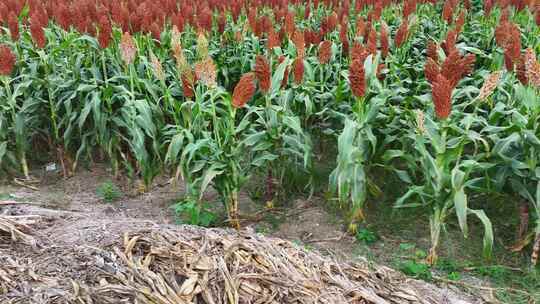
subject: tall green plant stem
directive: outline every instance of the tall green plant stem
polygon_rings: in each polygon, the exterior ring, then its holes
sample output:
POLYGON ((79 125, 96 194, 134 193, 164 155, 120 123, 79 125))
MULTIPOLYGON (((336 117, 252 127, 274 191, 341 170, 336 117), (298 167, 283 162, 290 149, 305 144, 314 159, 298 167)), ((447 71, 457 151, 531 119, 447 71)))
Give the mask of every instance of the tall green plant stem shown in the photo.
MULTIPOLYGON (((430 265, 434 265, 437 261, 438 257, 437 253, 437 249, 439 245, 441 231, 447 215, 449 204, 447 204, 448 198, 445 196, 444 189, 442 189, 443 181, 439 181, 435 190, 433 212, 430 218, 430 223, 431 245, 427 260, 430 265)), ((438 170, 444 173, 448 165, 445 159, 445 155, 447 143, 447 137, 449 125, 447 118, 441 122, 441 137, 440 146, 436 148, 436 163, 438 170)))
MULTIPOLYGON (((238 211, 238 173, 236 170, 235 161, 234 159, 230 161, 230 166, 232 170, 230 178, 226 179, 225 192, 226 190, 225 196, 226 204, 228 207, 228 213, 229 219, 231 226, 236 229, 240 229, 240 224, 238 211)), ((234 143, 229 143, 229 148, 236 147, 236 130, 235 125, 236 109, 229 104, 231 116, 230 117, 229 130, 231 138, 234 143)))
POLYGON ((105 86, 108 86, 108 74, 106 64, 106 57, 105 50, 103 50, 101 54, 101 60, 103 72, 103 81, 104 79, 105 86))
MULTIPOLYGON (((17 150, 20 160, 21 164, 21 168, 26 179, 30 179, 29 170, 26 157, 26 153, 24 145, 22 141, 24 136, 21 134, 17 134, 17 130, 14 130, 15 134, 15 139, 17 150)), ((6 92, 6 96, 8 100, 12 100, 12 104, 10 106, 12 116, 12 120, 15 125, 17 118, 16 103, 13 99, 13 94, 11 90, 10 84, 10 80, 4 76, 0 76, 2 80, 6 92)))

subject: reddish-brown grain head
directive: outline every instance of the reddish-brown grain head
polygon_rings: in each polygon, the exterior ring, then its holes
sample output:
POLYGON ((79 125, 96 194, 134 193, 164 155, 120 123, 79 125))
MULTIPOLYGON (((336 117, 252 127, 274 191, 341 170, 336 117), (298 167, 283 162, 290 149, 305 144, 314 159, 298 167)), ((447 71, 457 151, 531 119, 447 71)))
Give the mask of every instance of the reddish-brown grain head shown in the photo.
POLYGON ((465 14, 465 10, 462 10, 457 19, 456 18, 455 26, 456 32, 459 33, 461 32, 465 23, 466 16, 465 14))
POLYGON ((441 73, 449 82, 452 88, 455 88, 464 75, 469 74, 474 64, 475 56, 471 54, 464 57, 462 57, 458 50, 455 50, 446 58, 441 67, 441 73))
POLYGON ((464 3, 464 7, 466 10, 470 10, 471 8, 471 4, 470 0, 464 0, 463 3, 464 3))
POLYGON ((387 23, 382 22, 381 24, 380 35, 380 40, 381 52, 383 57, 387 57, 389 53, 390 46, 389 45, 389 37, 388 28, 386 24, 387 23))
POLYGON ((332 14, 327 17, 327 21, 328 27, 329 32, 331 32, 335 30, 337 26, 338 22, 338 17, 336 13, 334 11, 332 14))
POLYGON ((502 24, 509 21, 510 17, 510 10, 508 8, 504 8, 506 9, 503 9, 501 16, 499 19, 499 23, 502 24))
POLYGON ((513 71, 514 69, 514 65, 515 63, 512 57, 509 53, 505 51, 504 56, 504 60, 505 68, 509 71, 513 71))
POLYGON ((133 39, 129 32, 125 32, 121 37, 120 48, 121 55, 123 60, 127 65, 131 64, 134 60, 136 55, 137 50, 133 39))
POLYGON ((540 88, 540 62, 536 61, 534 63, 527 72, 527 76, 528 74, 530 84, 536 87, 536 88, 540 88))
POLYGON ((218 31, 221 35, 222 34, 225 32, 225 29, 227 21, 226 16, 224 11, 222 11, 218 19, 218 31))
POLYGON ((494 92, 502 75, 502 71, 498 71, 491 73, 485 80, 483 85, 477 98, 480 100, 484 100, 494 92))
POLYGON ((254 73, 249 72, 242 76, 234 89, 232 99, 232 106, 236 108, 241 108, 245 106, 249 102, 256 92, 255 77, 254 73))
POLYGON ((330 60, 332 55, 332 42, 328 40, 325 40, 320 44, 319 49, 318 60, 319 58, 319 63, 323 64, 327 64, 330 60))
POLYGON ((472 73, 474 69, 474 65, 476 61, 476 56, 473 54, 467 54, 467 55, 463 57, 460 61, 460 65, 461 75, 462 77, 466 75, 468 75, 472 73))
POLYGON ((6 76, 10 76, 13 71, 16 61, 16 57, 12 51, 8 46, 4 45, 0 45, 0 75, 6 76))
POLYGON ((534 72, 534 67, 537 62, 536 55, 533 49, 531 48, 527 48, 521 57, 522 64, 528 79, 530 79, 534 78, 534 75, 532 75, 534 72))
POLYGON ((297 57, 293 63, 293 72, 294 80, 295 84, 299 85, 300 84, 303 82, 304 73, 305 69, 304 65, 303 58, 299 57, 297 57))
MULTIPOLYGON (((289 74, 289 66, 285 67, 284 76, 281 83, 281 87, 284 88, 288 84, 289 74)), ((281 64, 286 60, 285 56, 281 55, 278 59, 278 63, 281 64)))
POLYGON ((65 30, 68 31, 72 21, 71 22, 71 17, 70 12, 68 6, 64 3, 63 2, 59 4, 59 5, 56 12, 56 20, 61 27, 65 30))
POLYGON ((19 26, 18 19, 14 12, 12 11, 11 11, 8 16, 7 21, 8 28, 10 32, 11 37, 13 41, 18 41, 19 39, 19 26))
POLYGON ((489 16, 491 13, 493 6, 493 0, 484 0, 484 14, 485 16, 489 16))
POLYGON ((346 40, 348 43, 348 24, 345 23, 340 25, 340 30, 339 37, 341 42, 344 43, 345 43, 346 40))
POLYGON ((395 40, 395 44, 397 48, 401 47, 404 42, 406 41, 408 34, 408 22, 405 20, 403 20, 396 34, 395 40))
POLYGON ((195 77, 199 83, 203 83, 205 85, 209 87, 217 87, 217 69, 214 62, 210 56, 208 56, 195 64, 194 69, 195 73, 195 77))
POLYGON ((290 12, 286 15, 285 20, 284 29, 288 37, 292 37, 295 34, 296 30, 294 19, 294 13, 290 12))
POLYGON ((184 97, 188 99, 192 99, 195 95, 194 89, 194 85, 196 81, 196 79, 195 75, 191 69, 187 69, 182 73, 181 78, 183 93, 184 97))
POLYGON ((270 66, 268 62, 264 56, 260 55, 258 55, 257 57, 256 55, 255 63, 254 72, 259 83, 259 86, 261 90, 265 93, 269 92, 271 84, 271 73, 270 66))
POLYGON ((452 4, 452 1, 445 1, 443 6, 442 15, 443 20, 447 22, 449 25, 452 21, 452 18, 454 10, 454 8, 452 4))
POLYGON ((31 20, 30 29, 32 39, 37 47, 40 48, 44 48, 46 45, 46 39, 45 35, 44 26, 39 19, 40 18, 33 18, 35 19, 31 20))
POLYGON ((380 63, 377 68, 377 78, 381 81, 383 81, 385 78, 385 74, 382 72, 386 69, 386 65, 384 63, 380 63))
POLYGON ((510 30, 509 37, 505 46, 505 54, 510 57, 513 61, 517 61, 521 56, 521 36, 519 28, 515 25, 510 28, 510 30))
POLYGON ((447 80, 443 75, 438 75, 437 79, 432 85, 432 96, 435 109, 435 114, 438 119, 446 119, 450 116, 452 104, 451 99, 452 91, 453 89, 449 80, 447 80))
POLYGON ((356 37, 364 37, 366 30, 366 24, 362 16, 358 16, 358 18, 356 22, 356 37))
POLYGON ((442 44, 443 49, 445 53, 447 56, 453 52, 457 50, 455 46, 456 44, 458 32, 454 29, 450 29, 447 34, 446 39, 442 44))
POLYGON ((426 78, 429 82, 433 84, 437 79, 438 75, 440 74, 440 70, 438 65, 432 58, 428 58, 425 65, 424 69, 424 73, 426 78))
POLYGON ((293 36, 292 39, 297 51, 297 56, 303 58, 305 55, 305 46, 304 33, 301 31, 296 31, 293 36))
POLYGON ((368 53, 375 55, 377 51, 377 33, 374 28, 371 28, 369 32, 368 37, 367 43, 366 45, 368 53))
MULTIPOLYGON (((515 72, 516 70, 516 75, 519 81, 524 85, 528 85, 529 83, 529 79, 527 75, 527 70, 525 66, 525 62, 524 58, 518 61, 516 67, 515 72)), ((514 69, 513 68, 513 64, 514 64, 511 59, 509 59, 510 65, 511 63, 510 69, 508 69, 510 67, 506 66, 506 68, 509 70, 514 69)), ((505 59, 505 64, 506 62, 506 57, 505 59)))
POLYGON ((365 72, 363 62, 357 60, 352 62, 349 71, 349 77, 350 87, 352 92, 354 96, 359 98, 365 96, 366 90, 366 85, 365 72))
POLYGON ((369 54, 362 44, 360 42, 356 41, 355 41, 352 48, 351 53, 351 62, 358 61, 363 63, 369 54))
POLYGON ((403 12, 403 18, 406 19, 412 14, 416 11, 417 1, 415 0, 406 0, 408 1, 404 1, 403 12))
POLYGON ((372 13, 373 20, 377 20, 376 21, 380 20, 382 12, 383 7, 382 6, 382 2, 380 1, 376 1, 375 6, 374 4, 373 15, 372 13))
POLYGON ((430 58, 434 61, 438 63, 439 61, 438 50, 438 46, 436 42, 432 40, 430 40, 427 45, 426 53, 428 58, 430 58))
POLYGON ((272 27, 270 30, 269 28, 267 39, 267 48, 270 50, 276 47, 280 47, 281 46, 281 42, 278 35, 272 27))
POLYGON ((98 36, 98 40, 101 48, 107 48, 110 44, 110 43, 112 36, 112 28, 111 23, 106 15, 102 15, 99 20, 99 24, 98 28, 99 32, 98 36))
POLYGON ((9 13, 9 9, 8 8, 4 2, 1 2, 0 5, 0 24, 7 22, 7 17, 9 13))
POLYGON ((495 34, 494 32, 496 44, 500 47, 505 48, 509 41, 511 37, 512 27, 513 27, 511 23, 509 22, 501 22, 495 29, 495 34))

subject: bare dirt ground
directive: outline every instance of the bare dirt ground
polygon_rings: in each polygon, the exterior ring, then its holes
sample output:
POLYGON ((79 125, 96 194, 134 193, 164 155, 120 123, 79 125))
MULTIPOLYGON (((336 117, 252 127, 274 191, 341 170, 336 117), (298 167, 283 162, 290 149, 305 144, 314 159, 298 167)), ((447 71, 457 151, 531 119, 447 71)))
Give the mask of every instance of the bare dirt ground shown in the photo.
MULTIPOLYGON (((0 205, 0 214, 14 216, 41 215, 38 229, 33 232, 47 243, 56 245, 48 250, 30 251, 18 245, 0 243, 0 258, 9 259, 10 255, 27 261, 36 259, 38 269, 30 269, 35 273, 44 273, 50 258, 59 269, 71 269, 72 273, 66 277, 75 278, 80 277, 85 268, 84 262, 68 257, 58 260, 55 250, 60 254, 66 246, 81 248, 103 248, 114 245, 126 231, 138 229, 160 229, 160 227, 174 227, 175 218, 169 205, 182 196, 183 190, 182 185, 173 185, 165 178, 159 179, 151 190, 144 194, 136 194, 132 185, 125 181, 119 180, 114 181, 122 190, 123 196, 115 203, 105 203, 96 194, 97 187, 111 178, 107 168, 98 166, 91 171, 80 170, 75 177, 65 180, 52 176, 43 176, 36 190, 18 186, 0 186, 0 194, 7 194, 17 202, 10 205, 0 205), (68 263, 71 265, 57 265, 68 263)), ((292 208, 281 214, 279 224, 264 234, 292 241, 294 245, 310 251, 314 249, 333 260, 341 262, 358 262, 369 264, 366 259, 358 256, 354 239, 343 233, 343 229, 334 216, 324 210, 317 199, 293 201, 292 208)), ((452 284, 441 284, 437 286, 403 277, 402 280, 430 303, 484 303, 489 301, 489 295, 472 295, 464 292, 452 284)), ((242 195, 244 209, 254 209, 247 195, 242 195)), ((260 229, 259 223, 248 223, 246 232, 260 229)), ((36 298, 26 302, 12 302, 15 303, 47 303, 36 298)), ((209 193, 209 199, 215 194, 209 193)))

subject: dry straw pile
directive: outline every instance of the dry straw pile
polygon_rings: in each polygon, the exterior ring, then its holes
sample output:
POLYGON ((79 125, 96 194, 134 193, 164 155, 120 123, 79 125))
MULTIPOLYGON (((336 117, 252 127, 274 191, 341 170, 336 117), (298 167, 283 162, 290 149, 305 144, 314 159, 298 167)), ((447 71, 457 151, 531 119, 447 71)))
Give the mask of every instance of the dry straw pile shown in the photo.
POLYGON ((141 225, 120 237, 116 236, 102 246, 55 244, 47 236, 30 236, 29 218, 16 219, 8 217, 0 217, 0 303, 143 303, 147 304, 200 303, 370 303, 435 303, 420 296, 404 281, 403 277, 386 268, 371 268, 366 265, 338 263, 317 253, 306 251, 287 241, 265 237, 249 232, 238 233, 219 229, 205 229, 186 226, 171 226, 141 225))

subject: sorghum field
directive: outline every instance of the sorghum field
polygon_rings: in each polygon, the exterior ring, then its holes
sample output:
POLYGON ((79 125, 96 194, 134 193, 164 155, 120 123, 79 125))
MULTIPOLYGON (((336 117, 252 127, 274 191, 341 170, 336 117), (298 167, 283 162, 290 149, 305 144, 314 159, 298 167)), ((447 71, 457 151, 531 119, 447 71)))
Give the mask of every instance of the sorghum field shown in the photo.
MULTIPOLYGON (((44 172, 66 182, 96 167, 104 166, 111 182, 98 186, 99 204, 111 204, 122 192, 115 184, 122 179, 139 198, 149 194, 165 180, 169 188, 182 188, 172 209, 185 224, 241 228, 292 207, 291 202, 298 197, 319 202, 319 206, 337 217, 345 234, 337 242, 376 242, 385 235, 374 230, 373 222, 399 236, 400 228, 394 215, 427 234, 429 240, 418 248, 415 260, 405 266, 405 273, 429 280, 431 271, 449 263, 441 244, 448 238, 461 240, 457 247, 478 246, 478 259, 520 276, 535 277, 540 253, 540 59, 540 2, 533 0, 394 1, 386 0, 200 0, 1 0, 0 7, 0 178, 4 183, 37 192, 44 172), (492 253, 497 249, 520 260, 510 266, 492 253), (248 211, 241 207, 246 196, 260 204, 248 211)), ((530 279, 536 287, 524 291, 507 282, 503 298, 495 287, 488 287, 499 301, 537 303, 539 278, 530 279)), ((16 217, 5 213, 5 228, 14 237, 16 217)), ((193 303, 139 299, 140 303, 193 303)), ((2 286, 3 273, 0 265, 0 291, 9 292, 9 283, 2 286)), ((445 283, 455 281, 459 271, 450 271, 445 283)), ((348 303, 380 303, 368 297, 348 303)), ((267 303, 304 303, 290 300, 267 303)), ((488 276, 493 268, 482 266, 488 276)))

